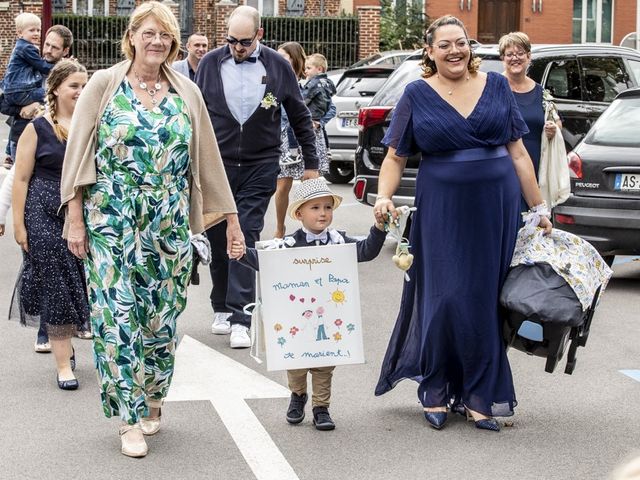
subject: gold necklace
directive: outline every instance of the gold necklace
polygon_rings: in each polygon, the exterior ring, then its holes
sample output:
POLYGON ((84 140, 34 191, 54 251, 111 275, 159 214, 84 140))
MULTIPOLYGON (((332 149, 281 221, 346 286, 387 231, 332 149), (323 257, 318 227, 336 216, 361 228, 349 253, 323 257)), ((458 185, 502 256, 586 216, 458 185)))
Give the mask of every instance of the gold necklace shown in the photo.
MULTIPOLYGON (((450 88, 447 92, 447 94, 451 96, 454 91, 461 85, 464 83, 462 82, 460 82, 452 88, 450 88)), ((446 84, 443 83, 438 73, 436 73, 436 75, 439 81, 442 82, 445 87, 446 88, 447 88, 446 84)), ((470 77, 468 74, 465 78, 466 81, 468 82, 470 78, 470 77)))
POLYGON ((155 96, 162 88, 160 81, 160 75, 159 73, 158 78, 153 88, 149 88, 146 82, 145 82, 140 78, 134 69, 134 75, 139 84, 139 87, 147 93, 151 98, 151 103, 155 106, 157 102, 155 96))

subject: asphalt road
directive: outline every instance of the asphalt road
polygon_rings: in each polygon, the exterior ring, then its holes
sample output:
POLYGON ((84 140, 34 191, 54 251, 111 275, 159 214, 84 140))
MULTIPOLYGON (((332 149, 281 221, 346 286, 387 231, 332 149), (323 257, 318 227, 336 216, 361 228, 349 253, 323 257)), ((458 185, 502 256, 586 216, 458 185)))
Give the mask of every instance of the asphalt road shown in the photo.
MULTIPOLYGON (((622 258, 597 311, 587 347, 579 349, 577 366, 573 376, 564 375, 562 364, 553 375, 544 372, 544 360, 513 351, 509 352, 519 401, 513 425, 497 434, 478 430, 458 416, 448 423, 445 429, 437 432, 426 425, 416 395, 416 384, 406 380, 383 397, 374 397, 373 391, 400 300, 402 276, 390 260, 395 248, 388 242, 377 260, 360 265, 361 294, 367 364, 337 368, 335 375, 331 411, 338 428, 332 432, 318 432, 311 426, 310 413, 300 426, 288 426, 284 417, 288 402, 287 398, 247 399, 249 407, 300 479, 403 479, 407 478, 496 480, 505 479, 604 479, 623 458, 640 448, 640 383, 619 370, 640 370, 640 261, 622 258)), ((33 353, 34 331, 5 320, 20 260, 20 252, 13 240, 10 217, 7 234, 0 238, 0 339, 0 426, 0 479, 105 479, 133 477, 173 479, 251 479, 256 478, 212 403, 204 400, 171 402, 164 406, 162 432, 149 439, 150 455, 137 461, 119 454, 118 420, 103 417, 88 341, 75 340, 81 388, 75 392, 60 391, 56 385, 52 355, 33 353)), ((188 307, 179 320, 179 336, 187 335, 276 382, 286 385, 283 372, 268 372, 249 357, 247 350, 229 350, 227 337, 210 335, 209 277, 205 269, 201 270, 202 285, 190 288, 188 307)), ((370 209, 354 202, 349 185, 336 188, 346 199, 336 214, 334 224, 354 235, 366 235, 372 219, 370 209)), ((273 210, 269 210, 265 238, 273 231, 273 210)))

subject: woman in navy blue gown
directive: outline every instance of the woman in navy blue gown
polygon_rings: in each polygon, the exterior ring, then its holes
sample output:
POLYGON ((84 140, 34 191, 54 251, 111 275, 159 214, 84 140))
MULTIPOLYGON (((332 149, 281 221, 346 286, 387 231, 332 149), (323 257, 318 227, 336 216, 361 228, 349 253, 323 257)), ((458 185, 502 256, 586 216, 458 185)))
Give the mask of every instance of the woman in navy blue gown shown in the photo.
POLYGON ((478 429, 499 430, 498 423, 491 417, 512 415, 516 400, 510 368, 502 340, 498 296, 512 256, 519 221, 521 193, 535 212, 546 233, 551 231, 530 159, 520 139, 528 132, 505 77, 496 73, 478 72, 478 61, 473 58, 465 28, 458 18, 447 16, 435 20, 427 30, 423 79, 410 83, 398 103, 389 129, 383 141, 390 148, 380 171, 378 195, 374 210, 377 220, 397 215, 391 197, 397 188, 408 156, 422 152, 416 187, 416 213, 413 220, 410 241, 415 260, 404 288, 400 310, 383 364, 375 395, 383 394, 407 377, 419 382, 418 393, 427 422, 436 429, 442 428, 447 418, 447 407, 472 416, 478 429))

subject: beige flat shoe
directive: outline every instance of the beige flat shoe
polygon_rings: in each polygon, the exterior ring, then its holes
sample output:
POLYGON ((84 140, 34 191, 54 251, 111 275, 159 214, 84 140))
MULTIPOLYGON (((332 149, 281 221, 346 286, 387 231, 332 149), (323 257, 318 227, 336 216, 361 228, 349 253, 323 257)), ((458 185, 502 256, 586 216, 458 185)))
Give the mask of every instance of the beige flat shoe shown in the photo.
POLYGON ((49 342, 39 343, 36 341, 34 345, 34 351, 37 353, 50 353, 51 351, 51 346, 49 342))
POLYGON ((124 425, 119 428, 119 433, 122 445, 121 448, 121 453, 126 456, 137 458, 146 456, 148 452, 148 447, 142 436, 142 443, 134 443, 127 439, 127 433, 133 430, 141 430, 140 424, 135 424, 133 425, 124 425))
POLYGON ((150 436, 156 434, 160 430, 161 422, 161 411, 160 409, 158 416, 153 418, 149 417, 145 417, 141 418, 140 423, 141 428, 144 435, 150 436))
POLYGON ((76 331, 75 336, 80 339, 89 340, 93 339, 93 335, 91 331, 89 330, 87 331, 76 331))

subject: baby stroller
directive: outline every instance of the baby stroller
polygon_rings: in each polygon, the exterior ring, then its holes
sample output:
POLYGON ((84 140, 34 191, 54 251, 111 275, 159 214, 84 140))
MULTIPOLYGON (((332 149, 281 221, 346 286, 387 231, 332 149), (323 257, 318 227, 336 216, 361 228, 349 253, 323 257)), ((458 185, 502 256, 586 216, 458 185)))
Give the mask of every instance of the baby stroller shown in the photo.
POLYGON ((586 345, 594 312, 612 272, 598 253, 589 243, 572 234, 556 229, 548 236, 543 236, 542 231, 524 227, 519 232, 511 268, 501 291, 500 302, 506 310, 506 318, 503 324, 503 338, 507 346, 529 354, 546 358, 545 372, 552 373, 568 347, 567 360, 565 374, 572 374, 576 364, 577 348, 586 345))

